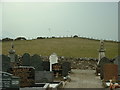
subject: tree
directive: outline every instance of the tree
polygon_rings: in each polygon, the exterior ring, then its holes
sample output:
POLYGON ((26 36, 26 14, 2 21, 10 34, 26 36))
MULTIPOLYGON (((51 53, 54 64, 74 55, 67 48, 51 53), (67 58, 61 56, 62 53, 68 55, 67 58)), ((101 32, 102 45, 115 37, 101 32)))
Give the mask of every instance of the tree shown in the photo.
POLYGON ((26 38, 24 37, 18 37, 14 40, 26 40, 26 38))
POLYGON ((6 37, 8 38, 3 38, 2 41, 13 41, 13 39, 6 37))
POLYGON ((24 53, 22 57, 22 65, 25 66, 30 66, 30 54, 28 53, 24 53))
POLYGON ((54 36, 52 36, 52 38, 57 38, 54 36))
POLYGON ((37 39, 45 39, 45 37, 37 37, 37 39))
POLYGON ((79 36, 75 35, 72 37, 75 38, 79 36))

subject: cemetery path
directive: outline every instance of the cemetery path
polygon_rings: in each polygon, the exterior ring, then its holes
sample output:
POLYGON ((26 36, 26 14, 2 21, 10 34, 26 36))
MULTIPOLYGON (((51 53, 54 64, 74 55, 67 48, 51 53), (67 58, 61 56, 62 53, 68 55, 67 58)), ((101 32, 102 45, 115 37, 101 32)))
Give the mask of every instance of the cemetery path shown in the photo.
POLYGON ((95 70, 84 70, 72 69, 72 72, 70 76, 71 77, 71 81, 66 83, 65 87, 63 88, 103 88, 102 83, 100 79, 100 77, 95 75, 95 70))

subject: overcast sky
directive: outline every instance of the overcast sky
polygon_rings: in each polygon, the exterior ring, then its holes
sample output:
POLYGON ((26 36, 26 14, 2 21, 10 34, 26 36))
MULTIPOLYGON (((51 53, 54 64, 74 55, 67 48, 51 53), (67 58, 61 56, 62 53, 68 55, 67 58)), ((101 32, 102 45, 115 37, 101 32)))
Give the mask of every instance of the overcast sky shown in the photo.
POLYGON ((118 3, 116 2, 65 2, 44 2, 46 3, 40 2, 20 2, 14 3, 16 2, 10 3, 5 2, 7 3, 2 3, 2 35, 3 39, 5 37, 15 38, 19 36, 24 36, 27 38, 35 38, 38 36, 47 36, 45 37, 52 36, 67 36, 76 35, 90 37, 101 39, 107 39, 118 40, 118 3))

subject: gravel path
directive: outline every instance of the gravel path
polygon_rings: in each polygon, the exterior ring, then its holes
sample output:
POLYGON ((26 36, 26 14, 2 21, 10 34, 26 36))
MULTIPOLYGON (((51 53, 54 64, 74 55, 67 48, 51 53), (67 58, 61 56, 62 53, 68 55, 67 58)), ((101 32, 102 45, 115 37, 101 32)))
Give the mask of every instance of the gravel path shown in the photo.
POLYGON ((70 74, 71 78, 71 82, 67 82, 64 88, 103 88, 102 83, 98 75, 97 77, 95 74, 95 70, 81 70, 73 69, 72 72, 71 76, 70 74))

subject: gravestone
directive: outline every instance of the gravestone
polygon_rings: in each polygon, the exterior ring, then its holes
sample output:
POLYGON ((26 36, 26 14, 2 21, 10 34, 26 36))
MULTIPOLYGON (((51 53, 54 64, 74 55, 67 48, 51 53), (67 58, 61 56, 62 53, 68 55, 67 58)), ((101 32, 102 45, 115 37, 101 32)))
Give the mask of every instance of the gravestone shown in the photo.
POLYGON ((43 70, 46 71, 50 71, 50 62, 48 61, 43 61, 42 66, 43 66, 43 70))
POLYGON ((42 60, 40 56, 36 54, 31 57, 30 65, 34 67, 35 69, 35 71, 43 71, 42 60))
POLYGON ((107 64, 112 63, 111 60, 107 59, 109 58, 103 57, 100 61, 98 66, 100 67, 100 76, 102 80, 103 78, 103 73, 104 75, 103 68, 106 63, 107 64))
POLYGON ((51 54, 49 58, 50 62, 50 71, 52 71, 52 64, 58 63, 58 57, 56 53, 52 53, 54 54, 51 54))
POLYGON ((8 56, 4 55, 2 55, 2 71, 7 72, 7 70, 11 67, 10 64, 10 58, 8 56))
POLYGON ((108 63, 112 63, 111 60, 110 60, 106 57, 104 57, 100 60, 99 65, 101 67, 103 67, 103 65, 108 63))
POLYGON ((114 63, 115 64, 119 65, 118 66, 118 74, 120 77, 120 56, 119 56, 115 58, 114 63))
POLYGON ((71 71, 71 63, 69 62, 63 62, 62 65, 62 76, 65 76, 63 77, 67 76, 69 71, 71 71))
POLYGON ((56 64, 52 64, 52 70, 54 74, 55 77, 61 76, 62 74, 62 65, 59 63, 54 63, 56 64))
POLYGON ((53 82, 54 78, 53 72, 47 71, 35 71, 35 82, 38 83, 48 83, 53 82))
POLYGON ((28 53, 24 53, 22 57, 22 65, 25 66, 30 66, 30 54, 28 53))

